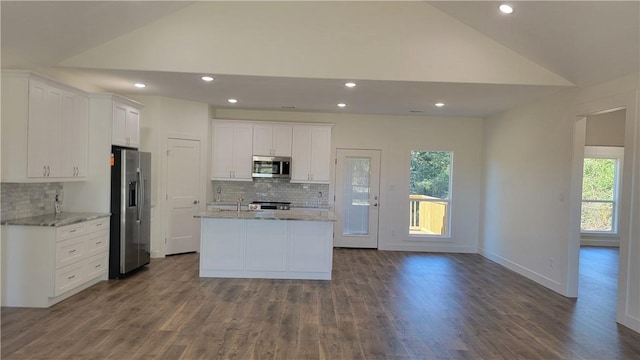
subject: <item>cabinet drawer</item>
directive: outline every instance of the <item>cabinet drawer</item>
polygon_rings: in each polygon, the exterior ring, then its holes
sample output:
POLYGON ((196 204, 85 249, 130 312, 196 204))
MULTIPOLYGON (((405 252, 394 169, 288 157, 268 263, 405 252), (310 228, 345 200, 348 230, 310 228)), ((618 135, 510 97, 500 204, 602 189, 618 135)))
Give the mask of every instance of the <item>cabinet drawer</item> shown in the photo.
POLYGON ((57 241, 60 241, 68 239, 77 237, 86 234, 86 223, 80 223, 73 225, 65 226, 57 229, 57 241))
POLYGON ((106 230, 108 230, 110 225, 110 219, 111 218, 107 217, 106 218, 102 218, 90 221, 86 223, 86 232, 89 233, 106 230))
POLYGON ((85 243, 86 239, 83 237, 79 238, 75 238, 61 241, 56 244, 56 269, 75 263, 85 258, 85 243))
POLYGON ((80 285, 85 282, 84 270, 85 266, 85 262, 81 262, 60 269, 56 271, 55 288, 55 296, 58 296, 80 285))
POLYGON ((86 280, 90 280, 102 275, 106 274, 108 269, 108 257, 106 253, 102 253, 91 257, 87 260, 85 264, 85 268, 86 280))
POLYGON ((87 256, 92 256, 92 255, 107 251, 109 246, 109 233, 107 229, 97 232, 86 235, 85 246, 87 256))

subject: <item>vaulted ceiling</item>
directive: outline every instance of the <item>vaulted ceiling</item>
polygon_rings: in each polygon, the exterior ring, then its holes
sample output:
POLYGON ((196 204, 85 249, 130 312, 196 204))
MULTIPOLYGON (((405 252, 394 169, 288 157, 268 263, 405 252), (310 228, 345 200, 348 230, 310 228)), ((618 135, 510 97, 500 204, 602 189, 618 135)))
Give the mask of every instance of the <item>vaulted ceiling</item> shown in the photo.
POLYGON ((397 2, 213 2, 97 1, 47 2, 1 1, 1 49, 3 69, 32 69, 62 79, 74 79, 87 90, 174 97, 206 103, 217 107, 405 115, 417 114, 480 117, 504 110, 569 87, 592 85, 636 72, 639 68, 640 12, 639 2, 581 1, 514 1, 514 14, 506 15, 498 12, 498 2, 485 1, 397 2), (201 75, 212 75, 216 80, 207 84, 200 80, 201 75), (133 82, 144 82, 148 87, 139 90, 132 87, 133 82), (358 86, 348 89, 342 84, 354 80, 358 86), (227 98, 238 98, 238 103, 230 105, 227 98), (434 107, 435 102, 445 102, 444 108, 434 107), (343 109, 335 106, 340 102, 348 104, 343 109))

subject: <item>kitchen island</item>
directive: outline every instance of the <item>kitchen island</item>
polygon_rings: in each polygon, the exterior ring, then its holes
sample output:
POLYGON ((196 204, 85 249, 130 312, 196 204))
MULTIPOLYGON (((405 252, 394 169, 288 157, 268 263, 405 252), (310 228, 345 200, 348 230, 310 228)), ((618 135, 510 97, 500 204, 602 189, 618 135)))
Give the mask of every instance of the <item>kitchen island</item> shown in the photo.
POLYGON ((329 211, 269 210, 254 211, 214 210, 196 214, 201 220, 200 277, 253 278, 331 280, 332 261, 334 212, 329 211))

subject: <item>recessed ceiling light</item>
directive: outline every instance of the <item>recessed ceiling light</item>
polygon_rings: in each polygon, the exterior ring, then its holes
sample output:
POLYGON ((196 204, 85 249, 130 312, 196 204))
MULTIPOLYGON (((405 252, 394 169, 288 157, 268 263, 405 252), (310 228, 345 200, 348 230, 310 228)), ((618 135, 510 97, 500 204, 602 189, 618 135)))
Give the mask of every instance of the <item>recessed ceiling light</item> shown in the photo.
POLYGON ((433 104, 437 107, 444 107, 445 105, 444 103, 440 102, 433 104))
POLYGON ((238 100, 233 98, 231 98, 227 100, 229 101, 227 102, 234 104, 238 102, 238 100))
POLYGON ((202 76, 201 78, 203 81, 210 82, 214 80, 214 78, 210 76, 202 76))
POLYGON ((345 83, 345 86, 351 88, 355 87, 356 85, 356 83, 352 82, 349 82, 345 83))
POLYGON ((146 86, 145 84, 141 83, 135 83, 134 86, 138 88, 145 88, 146 86))
POLYGON ((513 8, 509 5, 507 4, 503 4, 499 6, 499 9, 502 13, 509 14, 513 13, 513 8))
POLYGON ((346 104, 344 103, 338 103, 337 106, 341 108, 347 107, 346 106, 346 104))

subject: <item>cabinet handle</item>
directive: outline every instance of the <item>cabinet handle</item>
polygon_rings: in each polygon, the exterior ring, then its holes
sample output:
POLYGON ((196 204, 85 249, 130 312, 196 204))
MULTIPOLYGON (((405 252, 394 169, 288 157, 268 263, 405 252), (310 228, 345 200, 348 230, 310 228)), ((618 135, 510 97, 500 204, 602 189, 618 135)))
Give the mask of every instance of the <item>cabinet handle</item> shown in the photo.
POLYGON ((70 250, 68 253, 70 254, 76 252, 76 249, 72 249, 74 250, 70 250))
POLYGON ((97 226, 101 226, 104 224, 102 223, 98 223, 94 226, 99 227, 97 226))
POLYGON ((46 177, 47 175, 46 165, 43 165, 43 177, 46 177))
POLYGON ((98 245, 102 243, 102 241, 98 241, 100 242, 96 242, 96 245, 98 245))
POLYGON ((69 277, 66 279, 70 280, 76 277, 74 276, 76 275, 73 275, 69 277))
POLYGON ((46 176, 49 177, 50 175, 50 168, 47 164, 46 169, 46 176))
POLYGON ((98 264, 94 267, 97 268, 101 267, 101 264, 98 264))
POLYGON ((73 233, 77 231, 77 229, 74 229, 69 231, 71 233, 73 233))

